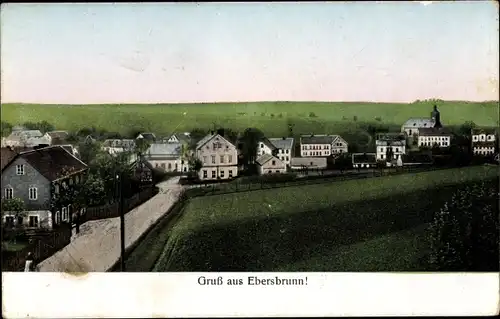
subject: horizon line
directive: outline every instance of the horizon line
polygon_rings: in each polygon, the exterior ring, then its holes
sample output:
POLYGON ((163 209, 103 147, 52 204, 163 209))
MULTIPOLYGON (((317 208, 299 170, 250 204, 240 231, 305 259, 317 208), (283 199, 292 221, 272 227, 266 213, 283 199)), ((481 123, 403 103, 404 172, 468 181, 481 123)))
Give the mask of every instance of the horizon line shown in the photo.
POLYGON ((205 104, 236 104, 259 103, 344 103, 348 104, 359 103, 382 104, 409 104, 427 102, 435 102, 440 103, 444 102, 487 103, 500 103, 500 100, 484 100, 480 101, 468 100, 447 100, 432 98, 428 99, 419 99, 410 102, 368 101, 316 101, 312 100, 294 101, 286 100, 264 101, 224 101, 219 102, 215 101, 199 102, 141 102, 136 103, 132 102, 123 103, 119 102, 115 103, 106 102, 96 103, 49 103, 27 102, 0 102, 0 105, 22 104, 23 105, 60 105, 75 106, 86 105, 90 106, 107 105, 168 105, 205 104))

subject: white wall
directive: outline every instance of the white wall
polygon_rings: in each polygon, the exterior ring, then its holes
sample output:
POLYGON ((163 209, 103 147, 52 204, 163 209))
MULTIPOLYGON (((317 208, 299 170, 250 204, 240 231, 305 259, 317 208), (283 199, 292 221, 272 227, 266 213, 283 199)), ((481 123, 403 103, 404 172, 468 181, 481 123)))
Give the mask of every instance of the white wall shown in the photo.
POLYGON ((332 155, 331 150, 331 144, 301 144, 300 150, 301 152, 301 157, 324 157, 332 155))
POLYGON ((376 149, 376 159, 379 160, 387 160, 386 155, 387 150, 388 148, 392 148, 393 154, 393 159, 397 159, 402 156, 401 155, 405 154, 406 149, 405 145, 401 145, 403 146, 377 146, 376 149))
POLYGON ((450 147, 450 136, 419 136, 418 141, 418 146, 421 146, 432 147, 437 143, 439 147, 450 147))

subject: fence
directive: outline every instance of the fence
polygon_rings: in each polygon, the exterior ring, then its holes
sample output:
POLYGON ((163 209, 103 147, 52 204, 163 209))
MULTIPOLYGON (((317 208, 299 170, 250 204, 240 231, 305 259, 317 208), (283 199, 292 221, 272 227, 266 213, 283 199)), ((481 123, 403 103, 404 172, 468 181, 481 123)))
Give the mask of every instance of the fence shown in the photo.
POLYGON ((316 184, 338 182, 357 179, 362 179, 378 177, 430 171, 435 171, 449 169, 449 167, 399 167, 388 169, 360 169, 355 172, 352 171, 336 172, 336 174, 322 172, 322 174, 302 177, 296 177, 287 181, 273 180, 267 180, 263 179, 259 182, 253 181, 249 183, 243 183, 237 180, 230 183, 206 185, 192 185, 186 192, 186 196, 190 197, 207 196, 235 193, 277 188, 298 186, 316 184))
MULTIPOLYGON (((82 224, 89 221, 103 219, 119 217, 120 216, 119 203, 113 203, 105 205, 96 207, 90 207, 85 209, 84 213, 80 216, 79 223, 82 224)), ((140 205, 158 193, 158 189, 155 187, 149 187, 145 189, 124 201, 124 209, 125 213, 140 205)))
POLYGON ((45 232, 38 231, 35 236, 30 238, 30 243, 22 249, 18 251, 6 251, 2 250, 2 271, 23 271, 28 253, 31 253, 34 259, 35 263, 37 263, 51 256, 55 253, 63 248, 71 242, 72 230, 68 224, 62 224, 55 229, 50 231, 43 231, 45 232))

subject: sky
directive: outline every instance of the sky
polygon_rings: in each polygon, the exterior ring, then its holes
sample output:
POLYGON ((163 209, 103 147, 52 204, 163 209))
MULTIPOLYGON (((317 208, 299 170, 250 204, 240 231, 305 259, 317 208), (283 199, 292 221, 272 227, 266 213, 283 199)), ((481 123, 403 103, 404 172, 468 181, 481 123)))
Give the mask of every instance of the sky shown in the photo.
POLYGON ((93 103, 171 103, 261 101, 350 101, 411 102, 418 99, 469 100, 473 101, 498 100, 499 57, 498 6, 492 1, 431 3, 408 2, 286 3, 230 3, 54 4, 1 4, 1 102, 80 104, 93 103))

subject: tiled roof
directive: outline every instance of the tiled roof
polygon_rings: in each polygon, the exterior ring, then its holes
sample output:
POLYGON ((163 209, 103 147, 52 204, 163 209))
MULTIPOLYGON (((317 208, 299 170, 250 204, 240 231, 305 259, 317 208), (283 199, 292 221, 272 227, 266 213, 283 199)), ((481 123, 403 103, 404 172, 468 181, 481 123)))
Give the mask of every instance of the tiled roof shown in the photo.
POLYGON ((327 165, 327 160, 326 158, 322 158, 296 157, 292 157, 290 161, 290 166, 296 166, 317 167, 326 167, 327 165))
POLYGON ((105 147, 123 148, 126 149, 132 149, 134 148, 136 144, 135 140, 131 139, 108 139, 103 142, 102 146, 105 147))
POLYGON ((52 139, 56 139, 65 140, 69 137, 69 133, 66 131, 53 131, 45 133, 50 136, 52 139))
POLYGON ((208 142, 211 138, 215 136, 214 134, 209 134, 207 135, 199 141, 198 142, 196 148, 198 148, 202 146, 208 142))
POLYGON ((181 154, 182 148, 182 144, 178 143, 152 143, 146 153, 150 156, 176 157, 180 156, 181 154))
POLYGON ((267 162, 275 157, 270 154, 263 154, 256 160, 257 164, 261 165, 261 166, 265 164, 267 162))
POLYGON ((325 135, 310 135, 308 136, 302 136, 300 139, 300 144, 330 144, 333 142, 334 138, 333 136, 325 135))
POLYGON ((472 135, 478 135, 482 134, 489 135, 494 135, 498 134, 498 129, 496 128, 473 128, 471 132, 472 135))
POLYGON ((421 136, 450 136, 452 135, 450 131, 446 129, 442 128, 420 128, 418 129, 419 133, 417 133, 421 136))
POLYGON ((292 149, 293 147, 294 142, 294 138, 269 138, 270 143, 272 143, 272 145, 278 149, 292 149))
POLYGON ((403 127, 408 128, 418 128, 423 127, 421 128, 430 127, 434 127, 435 123, 432 119, 426 118, 409 118, 403 125, 403 127))
POLYGON ((82 162, 63 148, 59 146, 51 146, 22 153, 18 155, 29 163, 29 164, 50 181, 53 181, 64 176, 60 175, 63 169, 71 169, 74 171, 80 171, 86 169, 87 165, 82 162))
POLYGON ((152 141, 156 139, 156 137, 154 133, 146 132, 139 134, 145 139, 152 141))

